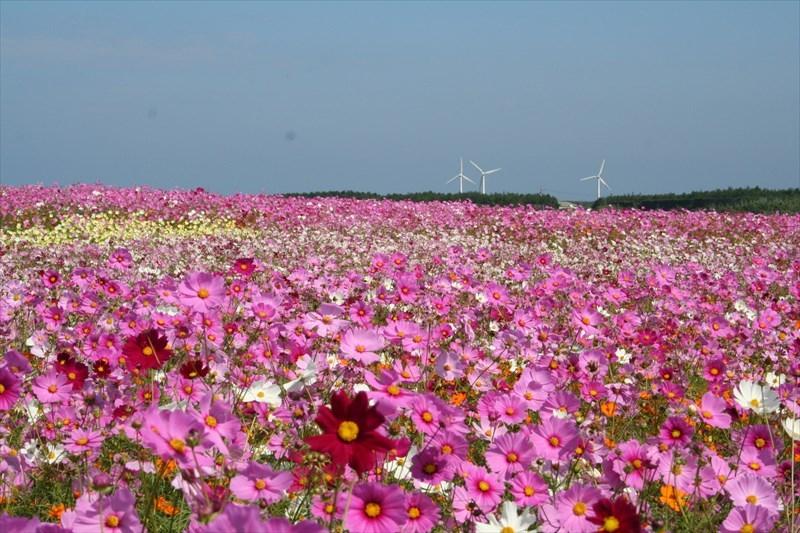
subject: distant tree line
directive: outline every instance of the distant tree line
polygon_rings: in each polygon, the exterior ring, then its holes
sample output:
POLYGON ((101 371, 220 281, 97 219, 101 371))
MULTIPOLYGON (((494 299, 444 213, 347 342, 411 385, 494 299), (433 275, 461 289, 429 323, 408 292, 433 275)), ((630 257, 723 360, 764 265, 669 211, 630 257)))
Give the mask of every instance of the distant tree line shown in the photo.
POLYGON ((612 207, 617 208, 632 208, 669 210, 676 209, 755 212, 760 213, 800 213, 800 189, 791 189, 773 190, 756 188, 732 188, 676 194, 622 195, 612 195, 595 201, 592 208, 612 207))
POLYGON ((469 201, 477 205, 505 206, 524 205, 559 208, 558 200, 553 196, 545 194, 529 194, 507 193, 481 194, 477 192, 457 193, 441 193, 429 191, 416 193, 390 194, 383 195, 375 193, 351 191, 324 191, 322 192, 298 193, 283 194, 288 197, 304 197, 308 198, 321 197, 333 197, 358 199, 393 200, 402 200, 418 202, 443 201, 469 201))

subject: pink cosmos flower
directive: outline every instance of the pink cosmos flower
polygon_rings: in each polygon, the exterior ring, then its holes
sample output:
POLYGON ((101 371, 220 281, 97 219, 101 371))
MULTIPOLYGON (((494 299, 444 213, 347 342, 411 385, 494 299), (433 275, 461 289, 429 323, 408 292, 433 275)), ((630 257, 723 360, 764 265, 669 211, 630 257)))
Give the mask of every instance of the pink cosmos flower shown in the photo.
POLYGON ((94 499, 87 495, 80 497, 76 503, 75 510, 75 517, 72 527, 73 533, 96 533, 100 531, 111 533, 140 533, 143 527, 134 508, 135 499, 127 488, 121 488, 111 496, 94 499))
POLYGON ((772 513, 777 513, 780 509, 780 505, 775 490, 768 481, 761 477, 749 473, 738 476, 727 484, 726 488, 735 506, 744 506, 748 504, 761 506, 772 513))
POLYGON ((655 467, 649 459, 650 447, 643 444, 633 439, 620 444, 617 449, 618 453, 618 458, 614 459, 612 466, 613 471, 620 476, 622 482, 631 487, 640 490, 644 487, 645 478, 651 479, 653 477, 650 472, 655 467))
POLYGON ((496 472, 508 479, 515 473, 525 470, 531 463, 534 453, 533 445, 530 440, 521 433, 508 433, 495 439, 491 446, 485 454, 487 464, 493 472, 496 472))
POLYGON ((51 306, 44 310, 42 314, 42 319, 44 320, 47 330, 52 331, 58 330, 65 320, 65 312, 60 306, 51 306))
POLYGON ((441 513, 439 506, 431 500, 428 496, 418 492, 410 495, 406 498, 406 507, 407 521, 403 529, 403 533, 427 533, 431 531, 439 521, 441 513))
POLYGON ((69 439, 66 444, 65 448, 69 453, 80 454, 86 452, 91 452, 100 448, 104 440, 103 434, 98 430, 88 431, 81 429, 75 429, 70 435, 69 439))
POLYGON ((526 470, 514 476, 511 482, 511 493, 515 502, 522 506, 538 506, 549 499, 548 492, 548 487, 544 480, 537 474, 526 470))
POLYGON ((577 484, 564 491, 560 492, 556 497, 554 505, 546 504, 541 507, 542 531, 551 532, 589 533, 597 531, 597 526, 588 520, 592 505, 601 498, 602 492, 591 486, 577 484))
POLYGON ((579 441, 579 433, 577 427, 573 421, 559 419, 555 417, 543 419, 542 423, 534 428, 531 435, 536 454, 543 459, 554 461, 562 461, 568 458, 574 451, 579 441))
POLYGON ((40 376, 33 381, 32 390, 37 399, 42 403, 59 403, 69 399, 73 388, 67 377, 53 369, 47 373, 40 376))
POLYGON ((19 396, 20 381, 15 376, 12 372, 5 368, 0 368, 0 411, 8 411, 14 406, 19 396))
POLYGON ((693 429, 680 417, 674 416, 668 418, 662 426, 659 435, 661 442, 666 444, 671 447, 678 446, 686 446, 691 440, 693 433, 693 429))
POLYGON ((729 428, 731 424, 731 416, 724 411, 727 409, 727 403, 722 399, 710 392, 706 392, 702 398, 699 413, 705 423, 713 427, 725 429, 729 428))
POLYGON ((464 468, 465 482, 465 487, 469 495, 482 511, 487 514, 492 512, 500 502, 505 488, 502 480, 491 474, 485 469, 481 467, 466 463, 464 468))
POLYGON ((746 531, 752 533, 768 533, 772 531, 777 517, 767 509, 759 505, 747 504, 743 506, 733 508, 720 527, 720 533, 740 533, 746 531))
POLYGON ((284 495, 284 491, 292 485, 292 475, 288 472, 277 472, 268 466, 251 461, 246 468, 232 479, 230 483, 230 490, 237 497, 244 500, 260 500, 270 504, 281 500, 284 495))
POLYGON ((146 413, 141 431, 143 442, 151 448, 155 454, 166 460, 175 459, 179 466, 194 468, 198 460, 202 465, 211 461, 203 453, 210 443, 205 433, 205 426, 192 415, 178 410, 160 410, 155 406, 146 413))
POLYGON ((178 288, 178 299, 179 303, 192 309, 193 311, 205 314, 218 307, 224 302, 225 296, 225 282, 224 278, 207 273, 201 272, 196 272, 187 276, 181 283, 178 288))
POLYGON ((344 524, 347 529, 364 533, 397 533, 407 521, 406 497, 402 490, 396 486, 385 485, 380 483, 363 483, 356 486, 352 492, 350 507, 344 519, 344 524))
POLYGON ((354 359, 364 364, 370 364, 379 360, 379 356, 375 352, 384 348, 385 342, 381 336, 371 330, 358 329, 360 330, 349 330, 343 336, 340 345, 341 352, 344 357, 354 359))

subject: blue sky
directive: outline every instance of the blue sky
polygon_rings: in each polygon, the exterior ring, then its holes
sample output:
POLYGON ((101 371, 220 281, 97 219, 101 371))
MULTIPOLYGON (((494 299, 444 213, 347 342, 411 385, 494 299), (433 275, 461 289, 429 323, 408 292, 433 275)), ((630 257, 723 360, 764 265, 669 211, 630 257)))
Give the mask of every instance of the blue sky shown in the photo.
POLYGON ((551 192, 562 198, 593 198, 594 187, 577 179, 595 172, 601 159, 607 159, 606 177, 615 192, 662 192, 733 186, 798 187, 800 172, 800 2, 658 2, 400 3, 26 2, 0 1, 0 180, 5 184, 98 181, 118 185, 150 184, 167 188, 200 186, 220 192, 276 192, 345 189, 396 192, 457 189, 443 182, 457 173, 459 156, 504 170, 489 178, 488 191, 551 192))

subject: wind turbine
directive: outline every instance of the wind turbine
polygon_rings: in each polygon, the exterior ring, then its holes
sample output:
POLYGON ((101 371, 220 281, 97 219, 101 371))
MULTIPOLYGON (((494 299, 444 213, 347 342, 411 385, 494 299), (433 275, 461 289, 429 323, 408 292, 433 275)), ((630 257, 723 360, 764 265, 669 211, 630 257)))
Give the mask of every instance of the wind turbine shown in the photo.
POLYGON ((446 182, 448 184, 457 179, 459 179, 459 193, 463 194, 463 183, 465 180, 475 185, 475 182, 468 177, 463 173, 463 158, 460 158, 460 170, 459 174, 455 176, 446 182))
POLYGON ((600 169, 597 174, 580 179, 580 181, 592 180, 593 179, 597 180, 597 199, 600 199, 601 195, 601 184, 606 187, 610 192, 611 188, 609 186, 602 177, 603 169, 604 171, 605 160, 602 160, 600 169))
POLYGON ((486 176, 497 172, 501 170, 501 168, 492 169, 492 170, 485 171, 473 161, 471 159, 470 162, 481 174, 481 178, 480 187, 482 194, 486 194, 486 176))

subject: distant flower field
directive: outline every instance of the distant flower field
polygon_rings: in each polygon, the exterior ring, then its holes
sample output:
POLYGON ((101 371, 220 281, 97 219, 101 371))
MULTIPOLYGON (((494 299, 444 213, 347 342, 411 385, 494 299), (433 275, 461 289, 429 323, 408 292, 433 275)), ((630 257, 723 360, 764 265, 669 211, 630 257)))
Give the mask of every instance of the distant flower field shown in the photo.
POLYGON ((213 195, 201 190, 118 189, 86 185, 67 188, 0 187, 0 532, 294 532, 349 531, 354 533, 718 531, 744 533, 800 530, 800 216, 674 212, 555 210, 451 203, 213 195))

